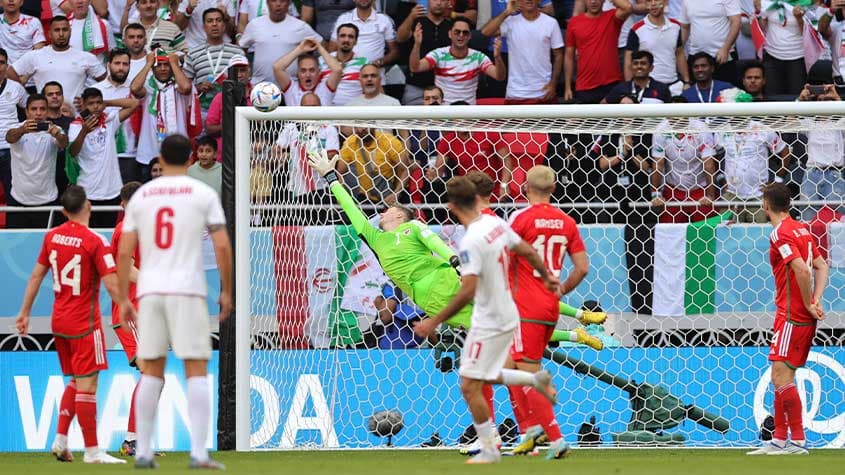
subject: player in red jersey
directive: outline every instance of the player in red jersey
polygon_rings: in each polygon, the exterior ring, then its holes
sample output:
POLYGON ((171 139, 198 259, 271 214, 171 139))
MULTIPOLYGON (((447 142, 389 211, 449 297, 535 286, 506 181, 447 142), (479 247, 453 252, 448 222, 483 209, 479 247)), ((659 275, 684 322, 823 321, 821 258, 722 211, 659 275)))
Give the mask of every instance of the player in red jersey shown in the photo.
POLYGON ((69 462, 74 459, 67 445, 67 432, 75 415, 81 427, 85 446, 84 462, 114 464, 126 461, 108 455, 98 447, 96 421, 96 391, 99 372, 108 368, 98 300, 101 279, 113 299, 117 294, 116 266, 108 240, 87 228, 92 209, 83 188, 71 185, 62 195, 61 202, 68 221, 46 233, 38 259, 27 285, 16 325, 18 331, 24 335, 28 330, 31 309, 39 288, 48 271, 52 272, 55 297, 51 323, 56 349, 63 374, 71 378, 63 394, 60 404, 56 438, 52 446, 52 452, 59 461, 69 462))
POLYGON ((771 373, 774 390, 774 418, 775 428, 772 441, 748 455, 764 455, 807 454, 802 418, 803 408, 794 380, 796 369, 805 365, 814 338, 817 322, 824 318, 821 301, 828 278, 828 265, 820 255, 807 225, 795 220, 789 215, 790 201, 790 190, 786 185, 774 183, 766 186, 763 191, 763 207, 774 228, 770 236, 770 260, 776 284, 776 312, 774 324, 774 333, 768 358, 772 363, 771 373))

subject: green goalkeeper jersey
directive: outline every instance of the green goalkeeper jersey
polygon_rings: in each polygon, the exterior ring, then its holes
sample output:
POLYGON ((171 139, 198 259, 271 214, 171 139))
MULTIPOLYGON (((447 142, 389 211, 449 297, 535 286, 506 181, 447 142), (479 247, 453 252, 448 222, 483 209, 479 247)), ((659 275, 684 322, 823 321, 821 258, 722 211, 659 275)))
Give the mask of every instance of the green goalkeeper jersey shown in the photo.
POLYGON ((330 189, 347 216, 356 232, 372 250, 378 259, 383 270, 390 280, 415 301, 421 296, 414 295, 413 284, 441 268, 451 268, 448 261, 455 253, 440 237, 421 222, 414 220, 402 224, 392 231, 385 231, 372 225, 342 184, 335 181, 330 185, 330 189))

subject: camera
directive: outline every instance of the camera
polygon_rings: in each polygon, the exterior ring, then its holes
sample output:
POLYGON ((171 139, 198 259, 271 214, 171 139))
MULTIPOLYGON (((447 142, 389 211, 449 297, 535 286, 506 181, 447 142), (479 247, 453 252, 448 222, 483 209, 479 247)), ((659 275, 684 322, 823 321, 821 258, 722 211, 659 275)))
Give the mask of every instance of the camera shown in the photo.
POLYGON ((36 126, 36 130, 39 131, 48 131, 50 126, 50 122, 37 122, 36 126))

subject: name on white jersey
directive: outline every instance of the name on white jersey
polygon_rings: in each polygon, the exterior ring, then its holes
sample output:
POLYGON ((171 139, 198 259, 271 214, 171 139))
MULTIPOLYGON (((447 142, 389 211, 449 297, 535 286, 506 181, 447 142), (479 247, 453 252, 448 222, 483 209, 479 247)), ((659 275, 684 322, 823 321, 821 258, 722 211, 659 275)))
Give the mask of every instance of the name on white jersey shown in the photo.
POLYGON ((51 240, 52 243, 55 244, 77 248, 81 247, 82 242, 82 238, 58 234, 54 234, 51 240))
POLYGON ((485 237, 485 239, 488 244, 493 242, 497 238, 504 234, 506 230, 501 226, 497 226, 489 232, 485 237))
POLYGON ((176 195, 189 194, 193 193, 193 188, 189 186, 181 186, 179 187, 152 187, 148 189, 144 190, 143 195, 144 197, 165 195, 170 196, 176 195))
POLYGON ((560 219, 535 219, 534 222, 535 228, 558 229, 564 229, 564 221, 560 219))

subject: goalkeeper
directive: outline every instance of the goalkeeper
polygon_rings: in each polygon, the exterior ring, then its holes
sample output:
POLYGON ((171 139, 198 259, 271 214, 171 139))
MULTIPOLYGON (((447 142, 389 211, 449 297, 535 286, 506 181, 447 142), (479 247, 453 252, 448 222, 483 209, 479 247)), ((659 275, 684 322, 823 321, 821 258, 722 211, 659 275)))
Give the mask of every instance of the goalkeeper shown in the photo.
MULTIPOLYGON (((373 251, 387 277, 427 314, 434 315, 445 307, 460 288, 460 279, 455 270, 459 264, 459 259, 453 250, 435 233, 422 223, 414 219, 414 211, 396 204, 381 213, 379 228, 373 227, 339 180, 335 167, 338 156, 329 159, 324 150, 318 153, 309 151, 309 165, 327 180, 331 192, 343 209, 355 231, 373 251)), ((562 314, 578 319, 582 324, 601 323, 606 317, 605 313, 579 310, 562 303, 560 307, 562 314)), ((446 322, 449 326, 469 329, 472 306, 468 305, 446 322)), ((555 331, 550 341, 576 341, 580 343, 591 343, 590 339, 583 339, 581 334, 572 335, 567 331, 555 331)), ((590 346, 601 350, 600 341, 598 346, 590 346)))

